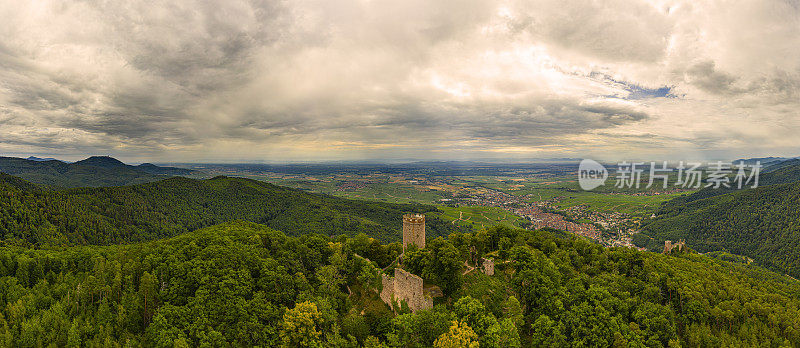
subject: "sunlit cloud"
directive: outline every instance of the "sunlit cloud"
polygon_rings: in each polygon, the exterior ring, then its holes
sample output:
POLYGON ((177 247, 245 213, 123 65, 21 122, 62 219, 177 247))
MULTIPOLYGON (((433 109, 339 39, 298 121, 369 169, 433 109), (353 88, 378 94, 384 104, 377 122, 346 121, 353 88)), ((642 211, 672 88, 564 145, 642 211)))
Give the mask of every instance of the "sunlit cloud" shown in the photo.
POLYGON ((7 155, 50 155, 70 159, 105 153, 133 161, 280 161, 370 159, 445 159, 592 156, 627 158, 691 153, 695 156, 797 155, 800 122, 800 6, 790 1, 557 1, 472 0, 459 2, 403 1, 199 1, 54 1, 0 3, 0 135, 0 152, 7 155))

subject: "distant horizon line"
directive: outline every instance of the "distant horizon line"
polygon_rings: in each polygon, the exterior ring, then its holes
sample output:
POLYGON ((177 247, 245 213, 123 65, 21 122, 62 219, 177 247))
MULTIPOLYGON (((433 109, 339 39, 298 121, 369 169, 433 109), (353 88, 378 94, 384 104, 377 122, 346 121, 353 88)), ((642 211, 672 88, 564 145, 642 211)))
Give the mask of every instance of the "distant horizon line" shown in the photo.
MULTIPOLYGON (((341 160, 309 160, 287 161, 250 161, 230 162, 222 161, 218 162, 212 161, 132 161, 128 162, 121 160, 120 161, 127 164, 142 164, 149 163, 159 165, 338 165, 391 165, 414 164, 454 163, 475 164, 519 164, 542 163, 567 163, 578 162, 586 158, 595 159, 602 163, 620 163, 623 159, 615 160, 603 159, 598 157, 588 156, 586 157, 556 157, 534 158, 485 158, 463 159, 433 159, 411 158, 387 159, 341 160)), ((55 155, 25 155, 0 155, 0 157, 11 157, 29 160, 33 158, 40 160, 56 160, 66 163, 72 163, 93 157, 109 157, 120 160, 112 155, 90 155, 80 160, 71 161, 60 159, 55 155)), ((745 157, 741 156, 730 160, 732 162, 743 160, 757 160, 761 159, 768 160, 787 160, 800 158, 800 156, 775 156, 745 157)), ((687 159, 683 161, 707 162, 726 161, 730 159, 687 159)), ((653 160, 643 160, 639 158, 626 158, 625 161, 658 162, 664 161, 663 159, 653 160)), ((666 160, 670 162, 677 162, 681 160, 666 160)))

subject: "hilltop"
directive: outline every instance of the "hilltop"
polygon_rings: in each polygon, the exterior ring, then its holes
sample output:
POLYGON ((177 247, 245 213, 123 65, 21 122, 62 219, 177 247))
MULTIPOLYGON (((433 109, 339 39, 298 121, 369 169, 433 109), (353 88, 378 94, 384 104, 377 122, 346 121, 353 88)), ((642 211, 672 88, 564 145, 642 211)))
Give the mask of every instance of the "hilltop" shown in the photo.
POLYGON ((75 165, 79 165, 100 167, 107 168, 124 167, 128 166, 126 164, 112 157, 106 156, 93 156, 80 161, 74 162, 75 165))
POLYGON ((60 161, 60 160, 53 158, 41 158, 33 156, 29 156, 27 159, 27 160, 38 161, 60 161))
POLYGON ((144 163, 135 167, 139 170, 152 174, 164 175, 179 176, 195 176, 203 174, 198 171, 194 170, 174 167, 168 167, 158 166, 151 163, 144 163))
POLYGON ((197 176, 203 174, 196 171, 185 169, 169 167, 160 167, 150 164, 145 164, 138 166, 128 165, 114 158, 106 156, 94 156, 74 163, 66 163, 58 160, 26 159, 11 157, 0 157, 0 172, 18 176, 30 182, 50 187, 61 188, 118 186, 144 183, 160 180, 167 176, 197 176))

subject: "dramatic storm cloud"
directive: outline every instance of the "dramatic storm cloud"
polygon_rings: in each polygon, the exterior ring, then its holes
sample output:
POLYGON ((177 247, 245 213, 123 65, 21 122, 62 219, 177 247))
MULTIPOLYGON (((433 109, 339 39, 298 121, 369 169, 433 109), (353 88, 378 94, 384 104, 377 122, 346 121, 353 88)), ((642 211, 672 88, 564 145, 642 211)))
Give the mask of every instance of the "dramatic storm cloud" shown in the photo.
POLYGON ((238 1, 4 1, 0 7, 0 155, 52 155, 70 159, 93 154, 112 154, 131 161, 258 161, 422 158, 442 159, 586 156, 670 159, 679 156, 800 155, 800 3, 795 0, 703 1, 494 1, 362 0, 238 1))

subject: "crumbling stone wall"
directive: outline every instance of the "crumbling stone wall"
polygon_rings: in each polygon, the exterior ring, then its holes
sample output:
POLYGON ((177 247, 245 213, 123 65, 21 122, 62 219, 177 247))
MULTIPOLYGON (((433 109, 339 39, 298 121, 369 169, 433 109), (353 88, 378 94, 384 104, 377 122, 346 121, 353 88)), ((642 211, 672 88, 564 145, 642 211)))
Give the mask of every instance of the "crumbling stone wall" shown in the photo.
MULTIPOLYGON (((380 295, 381 299, 391 307, 395 301, 399 305, 402 301, 406 301, 410 309, 414 312, 424 309, 432 308, 433 304, 433 299, 423 288, 424 283, 423 279, 398 267, 394 271, 394 278, 382 273, 382 289, 380 295)), ((413 244, 422 250, 425 246, 425 216, 422 214, 407 214, 403 216, 403 249, 404 253, 407 246, 413 244)), ((402 254, 399 260, 402 264, 402 254)))
POLYGON ((495 264, 493 259, 481 258, 481 269, 485 274, 490 276, 495 274, 494 273, 494 268, 495 264))
POLYGON ((382 290, 380 296, 383 301, 391 306, 393 294, 394 294, 394 282, 393 278, 381 272, 382 282, 382 290))
POLYGON ((395 276, 392 278, 382 273, 382 279, 383 289, 380 296, 383 301, 391 306, 394 300, 399 304, 405 300, 413 313, 419 310, 428 309, 433 307, 433 299, 423 289, 423 279, 400 268, 395 268, 395 276))
POLYGON ((421 214, 407 214, 403 216, 403 250, 405 251, 406 247, 411 244, 415 244, 420 249, 425 249, 425 239, 426 235, 425 228, 425 215, 421 214))
POLYGON ((671 242, 673 241, 666 240, 663 252, 664 254, 668 254, 672 253, 676 248, 678 252, 682 252, 686 251, 685 240, 681 239, 676 243, 671 242))

